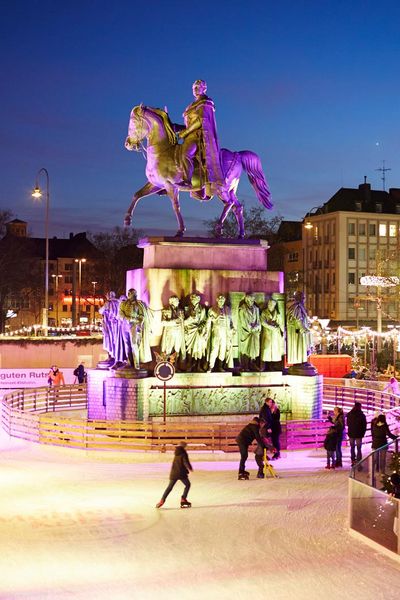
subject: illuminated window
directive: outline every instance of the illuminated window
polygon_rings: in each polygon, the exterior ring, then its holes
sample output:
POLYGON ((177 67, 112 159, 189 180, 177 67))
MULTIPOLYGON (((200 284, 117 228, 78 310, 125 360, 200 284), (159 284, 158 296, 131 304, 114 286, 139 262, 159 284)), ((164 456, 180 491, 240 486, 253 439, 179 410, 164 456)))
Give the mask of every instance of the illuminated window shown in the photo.
POLYGON ((392 223, 390 223, 389 226, 389 237, 396 237, 397 233, 397 229, 396 224, 392 223))
POLYGON ((381 237, 385 237, 387 234, 387 227, 386 223, 379 223, 379 236, 381 237))

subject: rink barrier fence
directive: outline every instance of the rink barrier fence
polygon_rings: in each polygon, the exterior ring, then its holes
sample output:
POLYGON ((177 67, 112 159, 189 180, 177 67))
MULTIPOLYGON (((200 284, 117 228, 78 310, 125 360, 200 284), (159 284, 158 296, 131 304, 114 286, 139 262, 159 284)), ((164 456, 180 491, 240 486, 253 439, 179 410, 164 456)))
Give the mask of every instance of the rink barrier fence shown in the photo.
MULTIPOLYGON (((237 451, 236 437, 245 423, 249 421, 249 415, 244 415, 241 420, 220 422, 195 420, 195 416, 189 421, 167 420, 166 424, 157 421, 139 422, 131 421, 87 420, 83 415, 66 417, 61 413, 65 411, 83 411, 87 409, 86 388, 84 384, 47 388, 24 389, 11 392, 3 397, 1 419, 3 429, 12 436, 43 444, 98 450, 127 450, 164 451, 172 449, 181 440, 187 441, 191 450, 222 451, 226 452, 237 451)), ((324 413, 331 411, 336 404, 348 412, 356 400, 361 402, 370 420, 375 410, 390 411, 395 401, 394 397, 381 391, 344 385, 342 380, 336 380, 323 386, 323 407, 324 413)), ((322 447, 326 432, 330 424, 326 417, 306 421, 292 420, 282 423, 281 445, 283 449, 291 450, 322 447)), ((365 442, 370 442, 370 434, 366 433, 365 442)))

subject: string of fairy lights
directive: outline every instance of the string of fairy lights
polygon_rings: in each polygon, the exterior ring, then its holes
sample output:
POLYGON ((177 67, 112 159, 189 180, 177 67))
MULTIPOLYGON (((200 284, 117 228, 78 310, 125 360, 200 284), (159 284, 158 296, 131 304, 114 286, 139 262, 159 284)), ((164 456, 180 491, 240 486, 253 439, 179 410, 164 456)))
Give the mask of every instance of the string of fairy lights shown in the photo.
MULTIPOLYGON (((55 333, 60 336, 64 335, 67 336, 75 335, 81 332, 87 332, 91 335, 95 335, 102 332, 102 327, 98 325, 80 325, 73 327, 64 327, 60 326, 56 327, 48 327, 47 329, 50 335, 55 333)), ((31 336, 41 337, 42 325, 35 324, 31 326, 25 326, 17 330, 10 332, 6 332, 0 335, 0 337, 33 337, 31 336)))

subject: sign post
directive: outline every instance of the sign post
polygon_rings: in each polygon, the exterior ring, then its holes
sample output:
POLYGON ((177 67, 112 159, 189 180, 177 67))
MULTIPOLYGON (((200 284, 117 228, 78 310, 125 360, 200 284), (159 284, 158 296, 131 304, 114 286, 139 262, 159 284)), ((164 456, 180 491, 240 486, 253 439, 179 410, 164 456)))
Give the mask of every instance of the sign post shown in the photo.
POLYGON ((175 373, 175 368, 171 362, 165 361, 161 361, 156 364, 154 371, 154 375, 160 380, 164 382, 163 391, 163 421, 165 426, 166 420, 166 411, 167 401, 166 397, 167 391, 166 382, 171 379, 172 379, 175 373))

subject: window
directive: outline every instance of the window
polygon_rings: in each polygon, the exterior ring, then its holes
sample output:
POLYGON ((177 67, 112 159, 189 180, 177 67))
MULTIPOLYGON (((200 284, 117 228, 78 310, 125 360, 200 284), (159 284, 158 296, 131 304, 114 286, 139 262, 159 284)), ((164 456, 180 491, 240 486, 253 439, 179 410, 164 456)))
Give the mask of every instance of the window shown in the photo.
POLYGON ((63 312, 68 312, 68 306, 64 304, 62 307, 63 312))
POLYGON ((64 282, 67 283, 72 283, 72 277, 70 276, 65 276, 64 278, 64 282))
POLYGON ((392 223, 390 223, 389 226, 389 237, 396 237, 397 233, 397 229, 396 224, 392 223))
POLYGON ((350 260, 354 260, 355 258, 355 247, 349 247, 348 250, 348 259, 350 260))
POLYGON ((298 252, 293 252, 295 253, 289 253, 288 262, 297 262, 298 260, 298 252))
POLYGON ((368 228, 369 236, 376 236, 376 224, 374 223, 370 223, 368 228))
POLYGON ((332 284, 334 287, 335 283, 335 273, 333 273, 332 276, 332 284))
POLYGON ((348 235, 355 235, 355 230, 356 232, 355 226, 355 222, 349 222, 348 225, 348 235))
POLYGON ((326 287, 327 291, 329 289, 329 285, 330 281, 329 273, 327 273, 326 276, 326 287))
POLYGON ((65 271, 71 271, 72 269, 72 265, 73 267, 72 263, 65 263, 64 268, 65 271))
POLYGON ((395 209, 397 214, 400 214, 400 204, 396 204, 396 205, 395 209))
POLYGON ((387 227, 386 223, 379 223, 379 236, 381 237, 385 237, 387 234, 387 227))
POLYGON ((365 236, 366 234, 366 224, 364 223, 359 223, 358 228, 359 237, 360 236, 365 236))
POLYGON ((376 212, 381 213, 382 211, 382 203, 378 202, 376 204, 376 212))
POLYGON ((371 260, 375 260, 376 256, 376 247, 369 247, 369 259, 371 260))
POLYGON ((357 211, 361 211, 362 209, 362 205, 360 201, 356 201, 355 204, 355 210, 357 211))
POLYGON ((358 249, 358 257, 359 261, 365 261, 366 259, 366 248, 364 247, 362 247, 358 249))
POLYGON ((348 284, 353 285, 355 284, 355 273, 353 272, 349 272, 348 275, 348 284))

